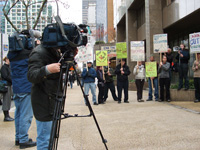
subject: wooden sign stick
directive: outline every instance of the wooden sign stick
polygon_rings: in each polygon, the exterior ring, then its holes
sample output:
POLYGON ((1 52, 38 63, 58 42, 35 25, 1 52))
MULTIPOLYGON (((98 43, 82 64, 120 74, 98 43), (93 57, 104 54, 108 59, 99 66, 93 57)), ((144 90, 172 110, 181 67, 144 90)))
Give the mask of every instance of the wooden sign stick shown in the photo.
POLYGON ((195 53, 196 61, 198 61, 197 53, 195 53))
POLYGON ((152 91, 152 95, 154 92, 154 88, 153 79, 151 77, 151 81, 152 91))
POLYGON ((160 53, 160 62, 162 62, 162 53, 160 53))

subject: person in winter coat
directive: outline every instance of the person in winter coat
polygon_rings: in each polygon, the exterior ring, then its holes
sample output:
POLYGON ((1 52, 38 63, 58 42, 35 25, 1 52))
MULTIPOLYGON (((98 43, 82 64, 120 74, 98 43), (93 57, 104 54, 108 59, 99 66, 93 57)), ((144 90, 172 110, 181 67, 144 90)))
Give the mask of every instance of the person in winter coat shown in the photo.
MULTIPOLYGON (((89 89, 91 89, 93 103, 94 105, 98 105, 98 103, 96 101, 96 90, 95 79, 97 76, 95 69, 92 66, 92 62, 87 62, 88 69, 84 68, 84 69, 81 76, 82 76, 84 84, 84 91, 87 96, 89 93, 89 89)), ((88 105, 86 102, 85 100, 85 104, 88 105)))
POLYGON ((105 78, 103 71, 102 72, 102 67, 100 66, 101 67, 97 67, 97 72, 96 70, 97 74, 98 84, 97 85, 99 90, 98 97, 98 104, 104 104, 104 91, 105 83, 104 76, 105 78))
POLYGON ((14 119, 9 116, 9 112, 11 104, 11 88, 12 82, 11 78, 10 63, 9 59, 6 57, 3 59, 5 62, 1 69, 1 76, 3 81, 5 81, 8 88, 8 91, 5 93, 3 93, 3 102, 2 109, 4 113, 4 121, 14 121, 14 119))
POLYGON ((122 91, 124 88, 124 103, 129 103, 128 98, 128 88, 129 84, 128 77, 130 75, 130 71, 128 66, 126 64, 126 60, 124 59, 122 59, 120 64, 116 66, 115 74, 117 75, 117 82, 118 98, 118 102, 120 105, 122 96, 122 91))
POLYGON ((145 80, 145 71, 144 64, 143 66, 141 60, 140 62, 139 60, 138 65, 137 64, 134 68, 133 74, 135 75, 135 82, 137 89, 137 101, 140 102, 144 102, 144 100, 142 100, 143 90, 143 88, 145 80))

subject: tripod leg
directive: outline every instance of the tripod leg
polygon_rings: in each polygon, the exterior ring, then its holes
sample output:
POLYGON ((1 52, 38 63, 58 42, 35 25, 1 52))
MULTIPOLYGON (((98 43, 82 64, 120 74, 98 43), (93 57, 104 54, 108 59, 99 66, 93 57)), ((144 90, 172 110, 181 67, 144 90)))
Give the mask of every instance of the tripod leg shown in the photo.
MULTIPOLYGON (((102 141, 103 142, 106 149, 107 150, 108 150, 108 148, 106 144, 107 142, 106 138, 105 140, 104 138, 98 123, 92 108, 89 102, 88 96, 84 94, 86 93, 84 91, 82 86, 81 84, 80 88, 81 86, 81 90, 83 94, 84 99, 85 97, 86 103, 87 104, 89 105, 87 105, 90 112, 90 115, 92 115, 98 130, 101 137, 102 141)), ((75 73, 76 77, 77 76, 77 72, 74 63, 73 65, 75 73)), ((77 81, 80 85, 80 81, 77 77, 77 81)))
POLYGON ((68 65, 67 64, 65 77, 64 82, 64 86, 63 83, 63 68, 61 68, 60 76, 59 78, 59 82, 56 98, 55 108, 54 111, 52 127, 50 139, 49 144, 49 148, 47 149, 52 150, 56 150, 58 145, 58 141, 60 128, 61 120, 61 116, 64 111, 65 100, 66 96, 67 84, 66 84, 68 80, 68 76, 69 72, 68 71, 70 66, 68 65), (62 85, 62 94, 61 98, 59 94, 61 89, 60 89, 61 87, 62 85))

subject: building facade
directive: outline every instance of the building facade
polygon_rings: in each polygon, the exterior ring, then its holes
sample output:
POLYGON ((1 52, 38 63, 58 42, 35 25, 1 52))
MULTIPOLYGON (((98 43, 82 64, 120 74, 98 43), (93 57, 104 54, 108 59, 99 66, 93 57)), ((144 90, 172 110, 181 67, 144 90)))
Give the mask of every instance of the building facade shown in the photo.
MULTIPOLYGON (((13 24, 21 31, 25 29, 27 29, 26 20, 25 6, 21 3, 23 2, 18 2, 15 7, 12 8, 8 16, 13 24)), ((52 6, 48 4, 46 4, 41 14, 40 19, 36 27, 36 29, 42 32, 46 25, 50 23, 51 23, 53 14, 52 13, 52 6)), ((36 3, 42 1, 40 0, 35 0, 36 4, 30 6, 29 5, 28 12, 29 23, 31 27, 33 26, 36 20, 37 14, 38 13, 40 8, 42 4, 43 3, 36 3)), ((10 34, 11 34, 16 31, 13 28, 7 20, 5 20, 5 33, 10 34)), ((11 6, 11 1, 9 1, 7 7, 4 9, 8 10, 11 6)), ((34 1, 31 2, 34 3, 34 1)))
POLYGON ((115 41, 114 20, 113 13, 114 15, 113 6, 113 0, 100 0, 102 1, 97 1, 96 22, 97 26, 96 31, 97 31, 96 40, 99 41, 104 41, 106 43, 114 42, 115 41))
POLYGON ((0 2, 0 33, 5 33, 5 18, 3 12, 3 8, 5 4, 5 1, 1 1, 3 2, 0 2))
POLYGON ((82 0, 82 23, 84 24, 88 24, 88 8, 89 4, 96 4, 96 0, 82 0))
MULTIPOLYGON (((198 18, 200 14, 200 1, 194 0, 126 0, 125 6, 116 8, 118 9, 116 15, 119 18, 115 18, 116 22, 117 34, 117 42, 126 42, 127 44, 128 64, 132 71, 137 62, 131 62, 130 55, 130 41, 144 41, 145 45, 146 61, 148 61, 151 54, 153 54, 153 35, 156 34, 168 33, 168 43, 169 47, 173 49, 174 46, 178 46, 182 43, 186 44, 186 48, 190 49, 189 44, 189 33, 199 32, 200 28, 199 24, 200 20, 198 18)), ((191 55, 190 58, 190 66, 191 66, 195 56, 191 55)), ((154 54, 158 62, 159 60, 159 54, 154 54)), ((173 52, 174 57, 178 53, 173 52)), ((190 76, 192 76, 192 72, 190 69, 190 76)), ((175 58, 173 62, 176 62, 175 58)))

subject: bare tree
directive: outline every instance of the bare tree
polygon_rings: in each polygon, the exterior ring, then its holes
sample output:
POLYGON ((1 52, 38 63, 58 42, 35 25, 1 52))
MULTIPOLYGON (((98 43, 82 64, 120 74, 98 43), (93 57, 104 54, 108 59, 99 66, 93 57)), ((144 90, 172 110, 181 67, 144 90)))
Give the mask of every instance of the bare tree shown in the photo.
POLYGON ((9 15, 12 9, 15 8, 18 3, 22 3, 25 9, 23 9, 21 10, 25 12, 26 20, 25 18, 25 22, 21 21, 20 24, 26 25, 26 29, 35 29, 39 21, 42 20, 47 21, 46 18, 41 17, 41 14, 44 8, 47 7, 47 2, 51 2, 50 3, 57 1, 55 2, 59 2, 66 8, 70 7, 69 6, 68 4, 63 2, 60 0, 54 0, 50 1, 46 0, 35 1, 31 0, 4 0, 5 2, 5 4, 3 8, 3 12, 6 19, 17 32, 19 32, 19 29, 14 25, 9 17, 9 15), (31 5, 37 5, 39 2, 41 5, 38 12, 36 13, 34 13, 36 17, 31 17, 29 16, 28 11, 31 5), (31 20, 29 19, 33 19, 35 20, 33 25, 32 27, 29 21, 31 20), (36 21, 35 19, 36 18, 36 21))

